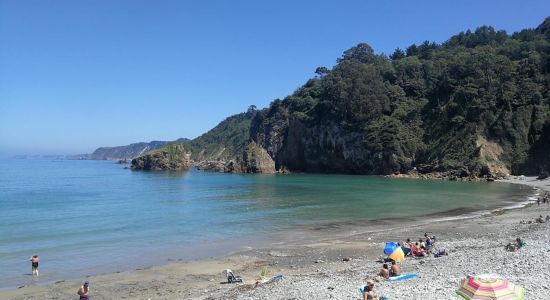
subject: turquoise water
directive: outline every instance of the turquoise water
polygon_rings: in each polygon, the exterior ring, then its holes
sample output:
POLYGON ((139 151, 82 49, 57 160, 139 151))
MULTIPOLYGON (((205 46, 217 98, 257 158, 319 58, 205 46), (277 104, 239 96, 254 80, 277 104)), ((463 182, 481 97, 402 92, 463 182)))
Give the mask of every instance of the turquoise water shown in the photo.
POLYGON ((108 272, 122 271, 151 264, 164 263, 169 259, 192 259, 221 254, 247 244, 260 243, 263 237, 273 233, 290 233, 297 229, 315 228, 326 224, 358 222, 390 218, 415 217, 464 209, 479 210, 508 205, 515 201, 525 200, 529 190, 521 186, 497 183, 467 183, 440 181, 401 180, 364 176, 294 174, 290 175, 236 175, 191 171, 183 173, 134 172, 110 161, 30 160, 1 160, 0 168, 0 289, 31 283, 29 256, 36 254, 41 256, 40 278, 42 282, 108 272))

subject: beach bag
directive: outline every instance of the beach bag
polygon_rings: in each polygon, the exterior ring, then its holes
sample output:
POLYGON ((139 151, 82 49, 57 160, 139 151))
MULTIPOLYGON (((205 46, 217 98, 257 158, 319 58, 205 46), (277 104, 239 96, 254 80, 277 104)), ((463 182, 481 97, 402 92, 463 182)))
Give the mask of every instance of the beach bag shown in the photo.
POLYGON ((434 257, 439 257, 448 255, 448 253, 446 249, 438 249, 438 250, 434 252, 434 257))

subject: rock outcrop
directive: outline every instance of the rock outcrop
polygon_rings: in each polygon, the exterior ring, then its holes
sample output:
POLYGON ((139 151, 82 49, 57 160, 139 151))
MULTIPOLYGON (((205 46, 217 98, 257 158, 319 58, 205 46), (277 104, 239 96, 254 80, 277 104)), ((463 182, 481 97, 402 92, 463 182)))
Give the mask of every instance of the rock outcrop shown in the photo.
POLYGON ((136 158, 132 159, 131 165, 131 169, 136 170, 150 170, 154 171, 175 170, 181 171, 182 170, 187 170, 190 166, 189 154, 184 149, 182 144, 174 143, 154 151, 142 155, 136 158))
POLYGON ((226 161, 219 160, 215 161, 204 161, 192 162, 192 166, 200 170, 212 172, 235 173, 242 173, 242 160, 235 158, 237 159, 226 161))
MULTIPOLYGON (((254 142, 251 142, 246 148, 243 154, 242 165, 241 171, 245 173, 265 173, 269 174, 276 173, 275 162, 266 150, 254 142)), ((233 167, 237 164, 233 163, 233 167)))

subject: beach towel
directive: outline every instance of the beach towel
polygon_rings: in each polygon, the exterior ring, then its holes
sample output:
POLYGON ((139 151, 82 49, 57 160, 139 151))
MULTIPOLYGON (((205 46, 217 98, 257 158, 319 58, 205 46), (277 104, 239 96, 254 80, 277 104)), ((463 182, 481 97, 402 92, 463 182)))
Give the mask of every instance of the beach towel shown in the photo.
POLYGON ((406 274, 398 276, 389 277, 387 280, 390 281, 398 281, 413 278, 417 276, 417 274, 412 273, 410 274, 406 274))

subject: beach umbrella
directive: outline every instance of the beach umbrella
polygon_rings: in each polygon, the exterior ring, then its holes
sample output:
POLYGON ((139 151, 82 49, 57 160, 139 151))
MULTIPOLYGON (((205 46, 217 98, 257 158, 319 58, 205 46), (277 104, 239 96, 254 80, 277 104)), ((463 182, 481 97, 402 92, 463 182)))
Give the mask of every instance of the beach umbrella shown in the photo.
POLYGON ((459 288, 456 293, 466 299, 481 299, 510 300, 519 300, 523 299, 524 289, 502 278, 491 278, 479 276, 472 277, 468 277, 462 281, 459 288))
POLYGON ((404 260, 405 255, 402 248, 396 243, 392 242, 387 242, 384 248, 384 253, 389 256, 388 257, 396 262, 400 262, 404 260))

